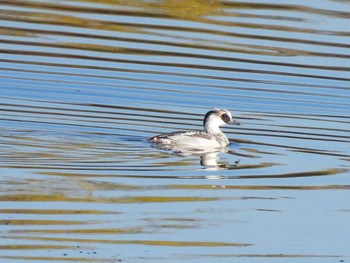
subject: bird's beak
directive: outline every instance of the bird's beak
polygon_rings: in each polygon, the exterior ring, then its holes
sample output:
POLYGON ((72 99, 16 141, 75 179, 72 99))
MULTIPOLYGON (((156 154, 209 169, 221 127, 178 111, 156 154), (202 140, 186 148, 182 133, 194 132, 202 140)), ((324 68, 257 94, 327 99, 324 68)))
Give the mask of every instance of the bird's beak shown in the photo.
POLYGON ((230 124, 237 125, 241 125, 241 123, 235 120, 231 120, 230 124))

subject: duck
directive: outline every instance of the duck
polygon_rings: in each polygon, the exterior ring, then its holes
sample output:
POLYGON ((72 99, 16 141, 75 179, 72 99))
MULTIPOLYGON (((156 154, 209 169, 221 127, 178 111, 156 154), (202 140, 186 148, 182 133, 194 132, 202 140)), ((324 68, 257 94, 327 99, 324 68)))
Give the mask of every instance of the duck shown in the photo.
POLYGON ((221 149, 225 148, 230 144, 229 140, 225 134, 220 130, 220 127, 229 123, 234 123, 239 124, 233 120, 231 113, 226 109, 219 109, 215 108, 207 112, 204 117, 203 122, 204 131, 179 131, 157 135, 150 138, 149 140, 157 146, 161 148, 179 148, 202 149, 206 150, 217 149, 221 149))

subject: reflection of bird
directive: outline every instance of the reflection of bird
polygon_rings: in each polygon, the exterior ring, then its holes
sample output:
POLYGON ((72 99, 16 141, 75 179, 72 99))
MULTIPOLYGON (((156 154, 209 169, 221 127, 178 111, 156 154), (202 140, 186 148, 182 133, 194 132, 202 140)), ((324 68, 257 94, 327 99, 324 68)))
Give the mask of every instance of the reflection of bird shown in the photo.
POLYGON ((217 168, 218 164, 218 159, 219 161, 218 153, 219 155, 220 151, 217 151, 213 152, 209 152, 205 153, 200 156, 200 164, 203 166, 214 168, 217 168))
POLYGON ((183 131, 164 134, 158 135, 151 138, 150 137, 150 141, 156 143, 158 147, 173 148, 173 147, 178 148, 202 149, 206 150, 222 148, 228 146, 229 142, 228 138, 225 135, 220 129, 219 127, 228 123, 232 122, 232 115, 228 110, 224 109, 214 109, 206 113, 204 118, 203 123, 205 131, 183 131))

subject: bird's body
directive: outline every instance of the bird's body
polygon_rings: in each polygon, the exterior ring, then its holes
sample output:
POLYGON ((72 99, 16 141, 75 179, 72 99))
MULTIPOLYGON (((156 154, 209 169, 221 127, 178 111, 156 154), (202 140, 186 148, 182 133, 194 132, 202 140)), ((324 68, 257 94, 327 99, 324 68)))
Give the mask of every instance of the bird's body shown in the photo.
POLYGON ((228 110, 224 109, 214 109, 206 113, 203 121, 204 131, 182 131, 163 134, 152 137, 150 141, 155 143, 159 146, 168 147, 200 149, 214 149, 223 148, 229 145, 229 141, 225 134, 221 131, 219 127, 228 123, 232 121, 232 115, 228 110))

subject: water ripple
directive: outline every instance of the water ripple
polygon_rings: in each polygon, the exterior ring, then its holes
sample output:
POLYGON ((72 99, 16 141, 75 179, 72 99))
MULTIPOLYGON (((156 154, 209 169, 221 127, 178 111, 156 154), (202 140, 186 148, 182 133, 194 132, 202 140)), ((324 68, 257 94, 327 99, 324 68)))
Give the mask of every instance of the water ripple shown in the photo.
POLYGON ((0 258, 9 262, 50 261, 103 262, 127 261, 131 262, 217 260, 230 263, 233 258, 252 258, 264 262, 277 257, 280 261, 314 259, 327 263, 330 258, 342 261, 348 256, 348 228, 350 116, 349 65, 350 51, 349 32, 350 6, 346 1, 286 2, 269 1, 265 3, 210 0, 148 1, 12 1, 0 0, 0 202, 0 258), (202 117, 213 107, 227 108, 242 125, 222 128, 232 142, 226 151, 215 153, 215 164, 208 165, 203 154, 188 155, 174 151, 156 149, 147 139, 162 132, 202 129, 202 117))

